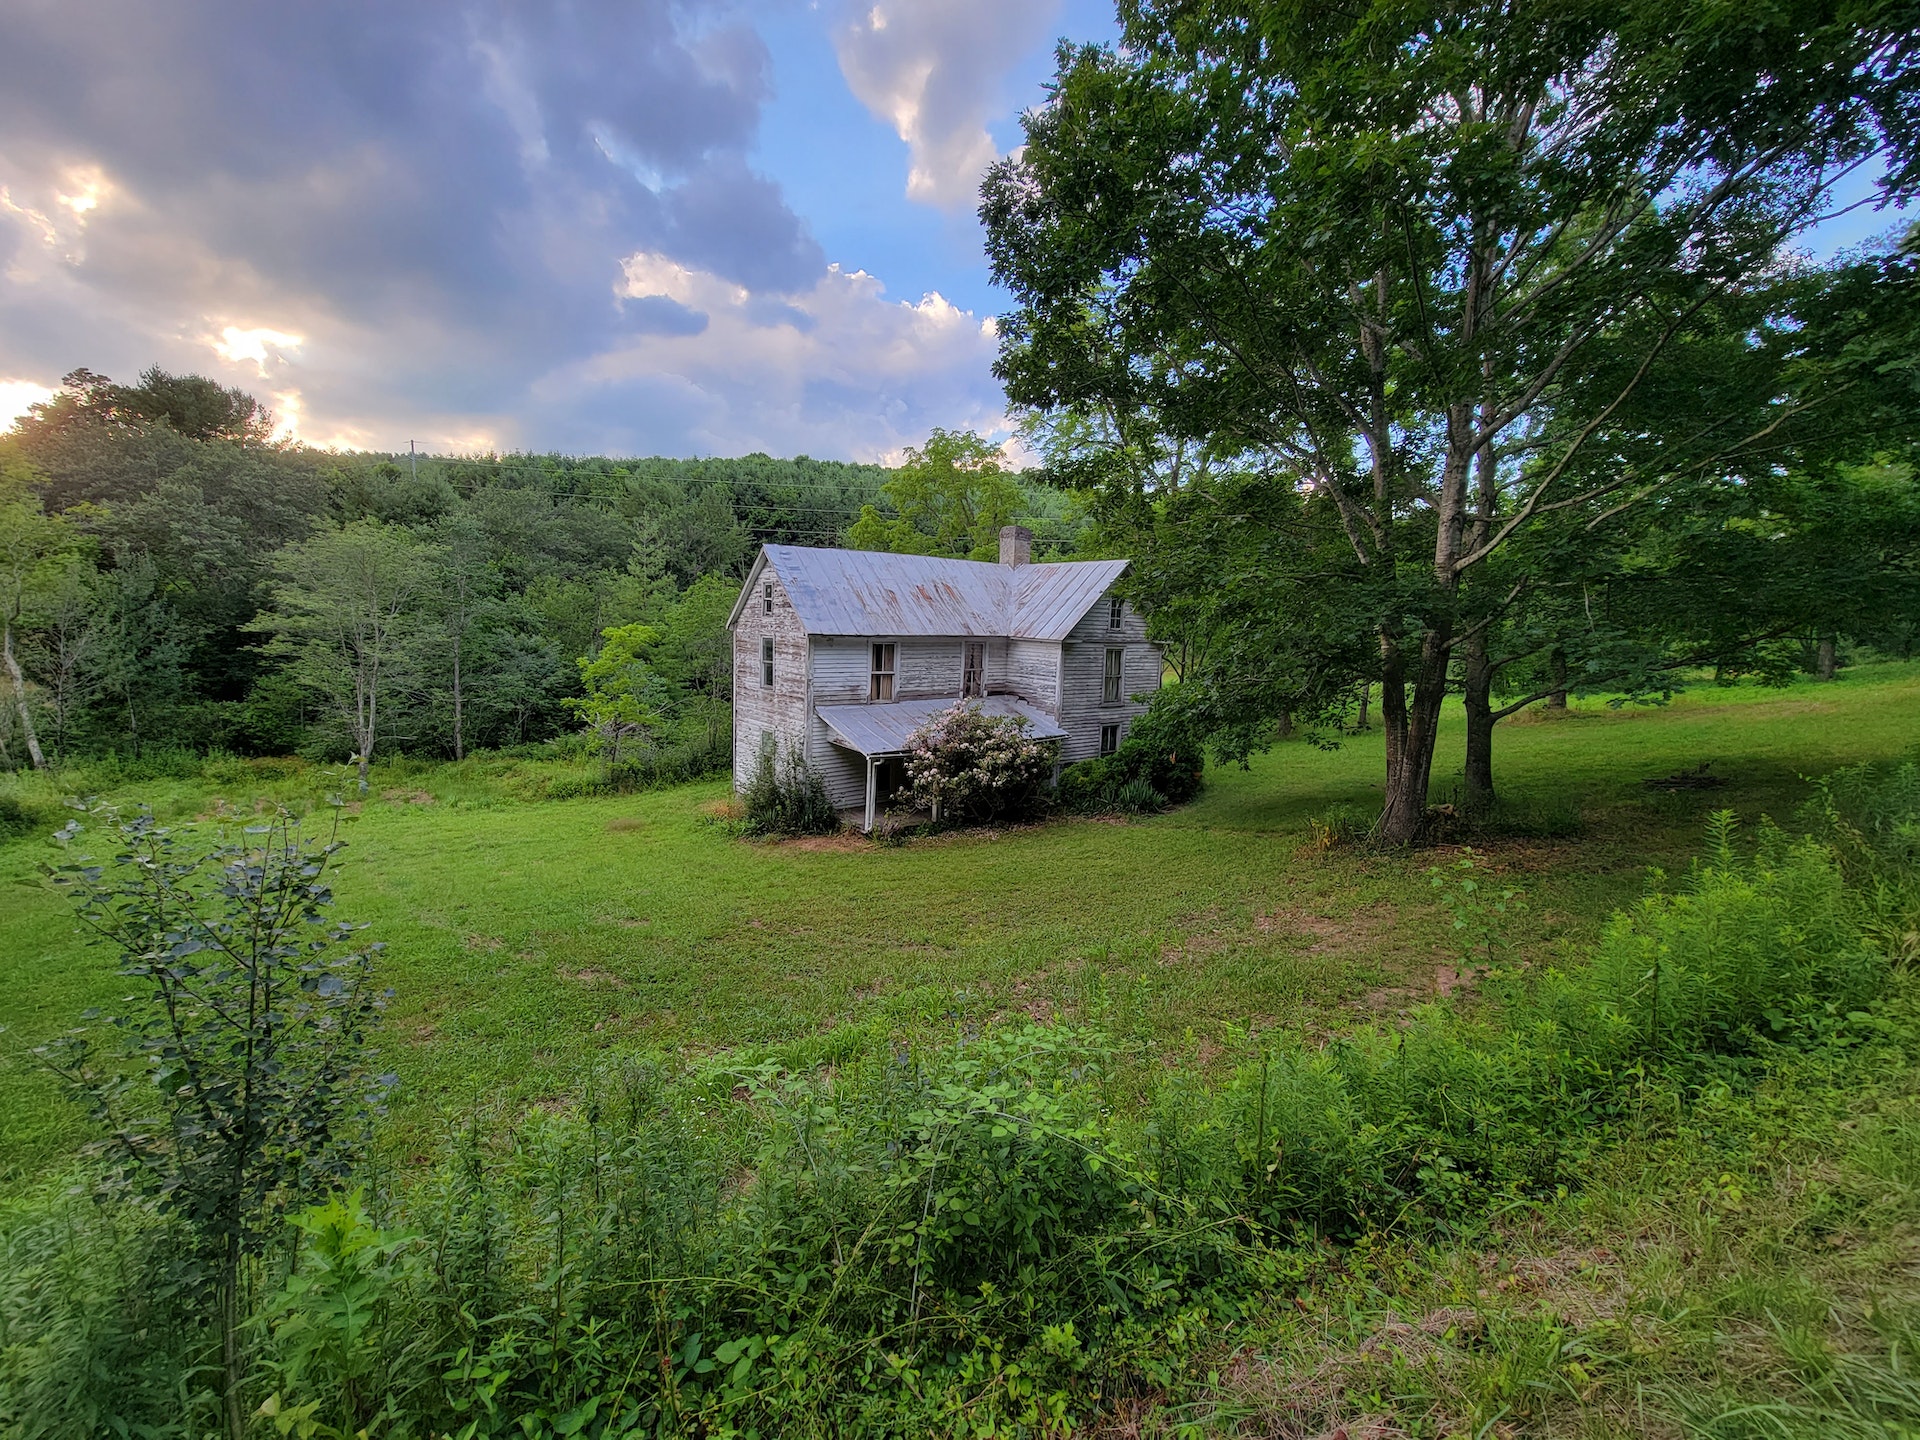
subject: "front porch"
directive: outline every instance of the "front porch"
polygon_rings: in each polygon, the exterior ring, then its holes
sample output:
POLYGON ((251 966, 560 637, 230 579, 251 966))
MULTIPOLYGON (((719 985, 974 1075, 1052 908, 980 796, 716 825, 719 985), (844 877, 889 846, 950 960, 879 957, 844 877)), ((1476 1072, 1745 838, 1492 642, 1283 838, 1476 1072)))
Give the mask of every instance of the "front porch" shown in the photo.
MULTIPOLYGON (((832 744, 864 761, 865 787, 862 832, 871 833, 876 823, 878 808, 888 792, 889 766, 900 767, 911 737, 929 718, 962 702, 963 696, 953 695, 878 703, 815 706, 815 714, 827 727, 832 744)), ((1039 739, 1061 739, 1066 733, 1050 714, 1012 695, 992 695, 973 700, 986 715, 1020 717, 1027 722, 1027 734, 1039 739)))

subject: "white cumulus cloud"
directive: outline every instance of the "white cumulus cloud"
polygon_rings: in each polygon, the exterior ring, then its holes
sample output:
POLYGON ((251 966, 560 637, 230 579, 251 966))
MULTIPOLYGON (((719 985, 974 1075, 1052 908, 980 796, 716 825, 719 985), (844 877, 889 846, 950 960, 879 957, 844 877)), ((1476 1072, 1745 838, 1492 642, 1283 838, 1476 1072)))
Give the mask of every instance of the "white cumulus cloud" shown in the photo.
POLYGON ((909 148, 908 197, 949 210, 973 204, 982 173, 999 156, 986 122, 1006 109, 1002 86, 1009 69, 1043 39, 1058 12, 1060 0, 883 0, 878 4, 850 4, 834 36, 841 71, 851 91, 873 115, 891 125, 909 148))
POLYGON ((619 451, 627 428, 657 430, 668 415, 694 453, 737 453, 754 450, 881 459, 923 442, 932 426, 959 426, 989 433, 1006 429, 1003 397, 989 372, 996 344, 992 323, 932 292, 916 300, 889 300, 879 278, 833 265, 806 291, 783 295, 754 294, 725 278, 650 251, 626 257, 615 294, 630 309, 666 301, 694 322, 635 335, 627 342, 553 372, 536 386, 536 396, 549 407, 567 406, 600 431, 607 449, 619 451))

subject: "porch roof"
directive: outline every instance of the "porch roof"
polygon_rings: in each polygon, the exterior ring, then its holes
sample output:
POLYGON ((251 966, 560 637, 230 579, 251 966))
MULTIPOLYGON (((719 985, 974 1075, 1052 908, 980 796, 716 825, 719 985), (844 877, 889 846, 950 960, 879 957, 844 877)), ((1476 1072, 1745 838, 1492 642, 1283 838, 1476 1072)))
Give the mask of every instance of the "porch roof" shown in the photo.
MULTIPOLYGON (((815 706, 815 712, 830 729, 834 743, 868 757, 904 754, 909 737, 927 718, 960 702, 960 696, 948 696, 883 703, 826 705, 815 706)), ((1022 716, 1029 722, 1026 733, 1036 739, 1064 739, 1066 732, 1046 712, 1014 696, 992 695, 975 701, 987 716, 1022 716)))

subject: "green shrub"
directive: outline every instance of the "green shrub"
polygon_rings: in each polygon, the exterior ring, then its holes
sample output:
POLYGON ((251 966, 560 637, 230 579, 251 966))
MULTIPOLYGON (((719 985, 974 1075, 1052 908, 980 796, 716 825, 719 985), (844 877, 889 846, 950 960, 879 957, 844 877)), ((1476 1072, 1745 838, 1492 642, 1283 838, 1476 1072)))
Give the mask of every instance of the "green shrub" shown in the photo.
POLYGON ((0 843, 31 836, 48 834, 57 828, 60 822, 50 807, 0 791, 0 843))
POLYGON ((799 835, 831 833, 839 828, 839 818, 820 776, 810 767, 800 746, 788 746, 783 759, 772 736, 768 735, 763 745, 752 777, 741 798, 745 814, 743 824, 746 833, 764 835, 799 835))
POLYGON ((1144 797, 1145 790, 1127 790, 1138 781, 1161 798, 1160 808, 1189 801, 1201 788, 1204 766, 1204 745, 1198 731, 1169 700, 1158 696, 1148 710, 1133 721, 1116 754, 1076 762, 1063 768, 1056 792, 1056 803, 1072 813, 1095 813, 1117 809, 1135 814, 1121 796, 1144 797))
POLYGON ((1910 761, 1886 771, 1871 765, 1850 766, 1817 782, 1817 792, 1802 811, 1802 817, 1821 840, 1831 846, 1849 882, 1866 933, 1892 961, 1902 964, 1920 962, 1920 764, 1910 761))
POLYGON ((1591 1001, 1607 1019, 1620 1021, 1651 1053, 1668 1055, 1748 1049, 1756 1038, 1782 1038, 1858 1008, 1879 992, 1887 978, 1888 959, 1864 937, 1833 849, 1813 838, 1793 839, 1770 826, 1762 829, 1757 857, 1743 861, 1733 850, 1733 814, 1722 811, 1709 826, 1709 853, 1695 865, 1682 892, 1651 894, 1609 922, 1590 962, 1591 1001))

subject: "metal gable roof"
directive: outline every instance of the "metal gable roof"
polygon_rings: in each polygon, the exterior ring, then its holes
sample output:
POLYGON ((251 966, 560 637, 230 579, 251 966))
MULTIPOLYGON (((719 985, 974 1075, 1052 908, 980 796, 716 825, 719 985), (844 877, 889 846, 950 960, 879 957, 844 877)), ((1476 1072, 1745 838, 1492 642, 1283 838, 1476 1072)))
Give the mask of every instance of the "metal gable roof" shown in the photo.
POLYGON ((971 636, 1056 640, 1064 637, 1126 568, 1126 560, 1045 563, 1011 567, 993 563, 882 552, 766 545, 761 558, 775 570, 802 625, 809 634, 971 636))
MULTIPOLYGON (((952 696, 874 704, 816 705, 815 714, 830 727, 835 743, 867 756, 903 754, 913 733, 930 717, 962 702, 952 696)), ((1026 734, 1037 739, 1060 739, 1067 733, 1047 713, 1012 696, 991 696, 970 702, 990 716, 1018 716, 1027 719, 1026 734)))

